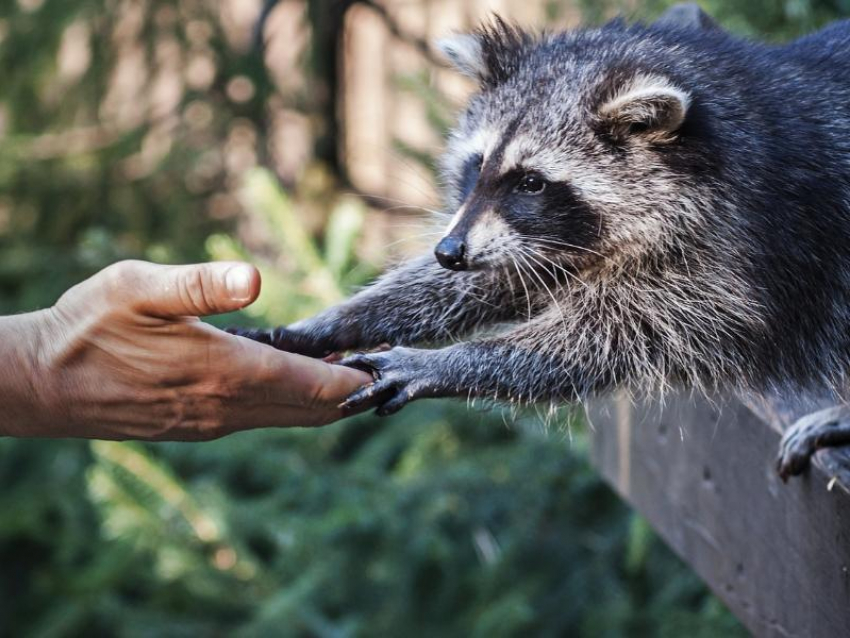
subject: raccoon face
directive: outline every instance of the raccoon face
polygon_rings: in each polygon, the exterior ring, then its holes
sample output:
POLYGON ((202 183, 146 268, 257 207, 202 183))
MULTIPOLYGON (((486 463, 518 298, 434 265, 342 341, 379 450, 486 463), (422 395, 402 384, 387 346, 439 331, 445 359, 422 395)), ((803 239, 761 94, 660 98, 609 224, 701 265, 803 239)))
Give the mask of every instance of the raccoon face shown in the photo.
POLYGON ((459 172, 453 199, 457 202, 457 209, 443 238, 435 249, 436 258, 446 269, 461 270, 503 265, 513 259, 534 268, 550 261, 549 252, 581 251, 583 247, 592 245, 598 235, 599 218, 579 198, 567 180, 561 179, 541 164, 531 161, 514 161, 505 154, 509 149, 504 136, 493 136, 497 148, 473 152, 466 157, 459 172))
POLYGON ((495 27, 441 41, 439 46, 457 69, 479 81, 482 90, 472 99, 448 143, 443 162, 446 199, 455 214, 434 253, 441 265, 452 270, 481 269, 520 263, 527 267, 583 269, 628 250, 634 253, 658 243, 664 233, 670 205, 682 203, 676 179, 659 158, 658 149, 675 145, 690 102, 688 94, 661 75, 609 66, 570 49, 569 41, 542 40, 538 42, 498 20, 495 27))

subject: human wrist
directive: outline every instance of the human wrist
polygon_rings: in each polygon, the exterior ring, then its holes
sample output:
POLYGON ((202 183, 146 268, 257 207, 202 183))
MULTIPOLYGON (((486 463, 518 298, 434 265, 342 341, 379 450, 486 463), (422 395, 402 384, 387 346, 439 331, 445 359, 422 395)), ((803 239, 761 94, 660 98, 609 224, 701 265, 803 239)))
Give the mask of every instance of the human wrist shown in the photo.
POLYGON ((0 401, 6 408, 0 423, 0 435, 23 436, 42 436, 47 434, 46 429, 50 427, 53 389, 53 376, 49 370, 47 355, 51 326, 54 322, 51 308, 29 313, 0 318, 0 358, 3 362, 0 372, 0 401))

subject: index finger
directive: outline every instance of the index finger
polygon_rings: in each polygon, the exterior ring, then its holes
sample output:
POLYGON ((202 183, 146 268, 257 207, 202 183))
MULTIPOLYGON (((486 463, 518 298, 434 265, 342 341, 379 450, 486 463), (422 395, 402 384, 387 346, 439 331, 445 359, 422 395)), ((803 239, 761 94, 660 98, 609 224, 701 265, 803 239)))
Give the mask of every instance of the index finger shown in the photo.
POLYGON ((367 373, 297 354, 277 350, 269 346, 236 336, 226 335, 238 343, 238 351, 231 359, 231 372, 242 375, 265 390, 274 393, 278 399, 286 398, 292 407, 319 409, 335 408, 351 393, 364 385, 372 382, 372 377, 367 373))

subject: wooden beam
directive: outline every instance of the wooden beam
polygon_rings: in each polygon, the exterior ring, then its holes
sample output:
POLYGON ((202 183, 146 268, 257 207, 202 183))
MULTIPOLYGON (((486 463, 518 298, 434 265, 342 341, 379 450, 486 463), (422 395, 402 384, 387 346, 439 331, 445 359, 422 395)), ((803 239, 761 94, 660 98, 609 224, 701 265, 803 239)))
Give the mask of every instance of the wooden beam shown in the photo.
POLYGON ((849 477, 850 453, 822 450, 809 473, 783 484, 773 468, 782 430, 797 418, 823 404, 817 401, 792 404, 775 400, 754 401, 747 405, 738 400, 669 399, 665 408, 620 398, 590 407, 593 463, 617 492, 646 518, 673 550, 689 563, 748 629, 758 636, 850 637, 850 491, 832 476, 849 477))

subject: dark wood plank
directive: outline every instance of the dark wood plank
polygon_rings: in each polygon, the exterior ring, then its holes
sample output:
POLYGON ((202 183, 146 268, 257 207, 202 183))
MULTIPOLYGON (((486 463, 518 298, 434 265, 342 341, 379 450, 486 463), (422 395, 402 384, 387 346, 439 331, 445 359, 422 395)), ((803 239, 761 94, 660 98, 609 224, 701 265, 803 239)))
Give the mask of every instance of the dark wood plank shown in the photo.
POLYGON ((759 636, 850 637, 850 496, 841 489, 829 489, 831 476, 823 471, 822 463, 804 476, 783 484, 773 468, 781 429, 812 406, 783 406, 776 402, 754 402, 751 408, 734 399, 713 403, 700 399, 669 399, 665 408, 618 399, 592 406, 589 414, 594 428, 591 450, 594 464, 610 484, 649 521, 675 552, 690 564, 749 630, 759 636))

